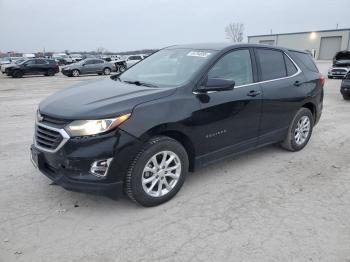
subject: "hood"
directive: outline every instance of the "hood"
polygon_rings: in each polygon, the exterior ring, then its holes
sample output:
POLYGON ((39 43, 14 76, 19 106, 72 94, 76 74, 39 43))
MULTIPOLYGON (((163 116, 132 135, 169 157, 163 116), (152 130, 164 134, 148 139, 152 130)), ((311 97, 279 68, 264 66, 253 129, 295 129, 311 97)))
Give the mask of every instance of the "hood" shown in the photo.
POLYGON ((107 78, 108 79, 99 80, 73 86, 62 90, 50 96, 40 103, 39 108, 40 113, 46 115, 56 118, 73 120, 98 119, 118 116, 118 115, 131 112, 136 105, 164 97, 168 96, 175 93, 176 89, 172 88, 153 88, 134 85, 125 83, 107 78))
POLYGON ((349 67, 350 65, 350 59, 346 59, 342 60, 339 60, 335 61, 334 66, 340 66, 349 67))
POLYGON ((72 68, 81 65, 78 63, 73 63, 62 67, 62 69, 71 69, 72 68))
POLYGON ((10 63, 6 64, 1 65, 5 68, 7 68, 17 66, 17 64, 13 63, 10 63))

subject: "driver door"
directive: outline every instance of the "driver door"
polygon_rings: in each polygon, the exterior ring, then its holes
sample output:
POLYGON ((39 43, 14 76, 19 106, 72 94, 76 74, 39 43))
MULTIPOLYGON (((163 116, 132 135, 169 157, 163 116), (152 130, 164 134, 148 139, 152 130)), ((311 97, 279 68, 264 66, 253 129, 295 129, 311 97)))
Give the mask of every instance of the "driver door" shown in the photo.
POLYGON ((31 59, 24 63, 24 73, 28 75, 33 74, 37 73, 36 72, 36 63, 35 59, 31 59))
POLYGON ((200 103, 200 110, 193 114, 194 126, 198 153, 201 155, 200 160, 203 164, 212 160, 224 157, 232 153, 243 151, 256 146, 258 138, 262 101, 261 89, 259 84, 254 84, 254 75, 256 75, 256 68, 252 58, 253 56, 249 49, 240 49, 228 52, 217 61, 207 74, 207 79, 216 78, 235 80, 235 86, 233 90, 223 91, 208 92, 204 94, 195 94, 200 103))

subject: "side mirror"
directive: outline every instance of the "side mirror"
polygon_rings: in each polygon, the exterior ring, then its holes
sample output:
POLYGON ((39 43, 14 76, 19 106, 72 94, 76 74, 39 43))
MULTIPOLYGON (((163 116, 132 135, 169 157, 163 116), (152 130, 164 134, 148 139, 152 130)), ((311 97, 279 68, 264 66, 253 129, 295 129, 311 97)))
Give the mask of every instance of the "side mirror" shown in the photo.
POLYGON ((235 85, 235 81, 230 79, 216 78, 208 78, 205 84, 199 88, 201 89, 197 90, 201 92, 216 91, 226 91, 233 90, 233 89, 235 85))

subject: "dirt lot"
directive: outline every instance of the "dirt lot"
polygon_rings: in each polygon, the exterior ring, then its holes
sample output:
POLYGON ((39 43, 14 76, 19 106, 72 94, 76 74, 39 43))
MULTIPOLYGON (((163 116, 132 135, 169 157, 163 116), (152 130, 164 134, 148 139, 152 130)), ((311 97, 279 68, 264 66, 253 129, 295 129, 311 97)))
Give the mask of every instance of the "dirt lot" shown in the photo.
MULTIPOLYGON (((34 169, 29 159, 29 147, 32 141, 34 117, 38 103, 48 95, 68 85, 97 78, 93 76, 74 78, 58 75, 54 77, 27 77, 20 79, 0 77, 0 171, 0 261, 36 261, 244 261, 332 261, 350 261, 350 102, 344 101, 339 92, 340 80, 327 80, 325 88, 324 112, 309 144, 302 152, 289 153, 274 145, 221 162, 191 175, 178 195, 169 203, 153 208, 142 208, 125 199, 115 201, 102 197, 70 192, 56 186, 49 185, 50 181, 34 169)), ((320 70, 325 74, 329 63, 319 63, 320 70)))

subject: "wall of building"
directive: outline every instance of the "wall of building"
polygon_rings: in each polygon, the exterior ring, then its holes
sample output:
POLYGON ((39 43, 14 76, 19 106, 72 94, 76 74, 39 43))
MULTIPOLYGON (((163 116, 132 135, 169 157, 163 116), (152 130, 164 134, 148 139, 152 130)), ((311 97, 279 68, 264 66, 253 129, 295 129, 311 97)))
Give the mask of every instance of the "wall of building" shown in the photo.
POLYGON ((315 49, 316 53, 315 57, 319 59, 319 54, 321 42, 322 37, 342 36, 341 46, 341 50, 350 50, 349 41, 350 43, 350 30, 335 30, 333 31, 325 31, 301 33, 281 34, 272 35, 254 36, 248 36, 248 42, 257 44, 263 41, 274 40, 274 45, 279 46, 296 49, 303 50, 310 50, 315 49))

